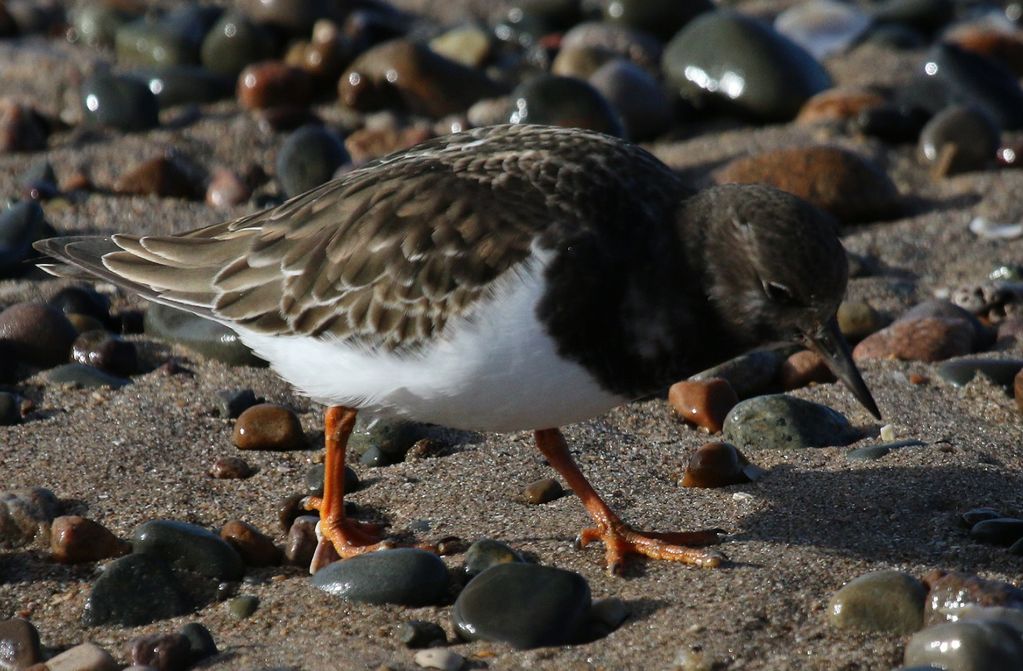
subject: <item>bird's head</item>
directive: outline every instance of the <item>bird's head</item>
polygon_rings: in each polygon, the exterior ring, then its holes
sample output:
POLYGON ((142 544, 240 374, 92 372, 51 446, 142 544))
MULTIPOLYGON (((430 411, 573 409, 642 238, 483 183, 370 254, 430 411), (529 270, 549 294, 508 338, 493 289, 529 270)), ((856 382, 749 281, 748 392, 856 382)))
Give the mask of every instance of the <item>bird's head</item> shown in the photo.
POLYGON ((829 216, 803 200, 779 190, 759 185, 723 185, 700 192, 683 203, 681 217, 685 232, 693 234, 687 244, 700 243, 702 250, 690 249, 689 258, 703 258, 704 288, 730 336, 750 347, 780 342, 796 342, 815 350, 866 409, 879 418, 878 408, 852 359, 849 347, 837 326, 836 312, 846 290, 848 271, 847 255, 837 236, 837 223, 829 216))

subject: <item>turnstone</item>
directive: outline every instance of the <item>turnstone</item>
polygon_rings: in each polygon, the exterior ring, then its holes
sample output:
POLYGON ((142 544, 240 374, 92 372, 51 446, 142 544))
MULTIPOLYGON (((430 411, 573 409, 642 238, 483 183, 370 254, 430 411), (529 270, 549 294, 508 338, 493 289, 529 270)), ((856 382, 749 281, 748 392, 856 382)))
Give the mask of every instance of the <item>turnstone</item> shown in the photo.
POLYGON ((851 358, 834 316, 847 283, 847 260, 832 219, 800 199, 764 186, 720 186, 694 194, 668 167, 639 147, 590 131, 530 125, 486 127, 435 139, 369 164, 273 208, 232 221, 172 236, 115 235, 56 238, 39 242, 35 247, 67 265, 52 266, 54 273, 83 270, 148 298, 225 324, 297 389, 325 406, 326 475, 323 497, 309 502, 320 511, 323 537, 313 566, 387 546, 370 527, 344 516, 343 466, 347 441, 359 412, 484 431, 534 430, 537 447, 582 501, 597 526, 581 531, 579 543, 602 540, 609 569, 618 570, 628 553, 715 567, 722 555, 696 546, 718 542, 717 532, 643 533, 628 527, 599 497, 576 466, 558 427, 592 417, 759 345, 776 341, 799 341, 817 350, 858 399, 875 416, 879 411, 851 358))

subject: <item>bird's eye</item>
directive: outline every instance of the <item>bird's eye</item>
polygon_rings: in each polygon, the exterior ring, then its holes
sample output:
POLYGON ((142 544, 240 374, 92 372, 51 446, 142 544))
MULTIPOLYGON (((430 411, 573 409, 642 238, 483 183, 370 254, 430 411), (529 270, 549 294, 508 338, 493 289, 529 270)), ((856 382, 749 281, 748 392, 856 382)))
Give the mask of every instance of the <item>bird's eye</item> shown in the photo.
POLYGON ((790 289, 786 286, 780 283, 768 281, 762 281, 764 291, 769 300, 780 305, 789 305, 795 302, 794 297, 790 289))

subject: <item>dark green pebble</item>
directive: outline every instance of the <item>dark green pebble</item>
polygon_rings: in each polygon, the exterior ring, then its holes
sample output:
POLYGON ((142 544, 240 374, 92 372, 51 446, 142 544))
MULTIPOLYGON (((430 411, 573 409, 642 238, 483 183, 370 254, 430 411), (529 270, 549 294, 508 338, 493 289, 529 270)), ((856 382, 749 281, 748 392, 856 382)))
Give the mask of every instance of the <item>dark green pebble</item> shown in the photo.
POLYGON ((76 362, 65 364, 49 369, 42 376, 49 384, 68 385, 81 388, 92 388, 109 387, 115 390, 131 383, 129 379, 108 373, 91 366, 76 362))
POLYGON ((153 520, 139 525, 133 532, 130 539, 136 554, 156 555, 171 564, 174 568, 184 570, 219 580, 236 580, 242 577, 244 570, 241 558, 231 545, 212 532, 196 525, 173 520, 153 520))
POLYGON ((978 541, 1003 546, 1012 546, 1023 537, 1023 519, 1013 518, 996 518, 979 521, 970 530, 971 537, 978 541))
POLYGON ((414 548, 399 548, 360 555, 328 565, 313 576, 312 581, 315 586, 332 595, 350 601, 369 603, 390 603, 415 607, 438 604, 447 594, 449 579, 445 565, 435 554, 414 548))
POLYGON ((291 197, 308 191, 332 179, 336 170, 350 159, 342 139, 337 133, 322 126, 310 124, 299 128, 287 137, 279 150, 276 162, 277 178, 285 195, 291 197))
POLYGON ((497 540, 484 538, 472 543, 466 552, 463 564, 463 569, 466 575, 471 578, 496 565, 523 561, 521 556, 512 548, 506 544, 497 540))
POLYGON ((100 72, 87 79, 82 85, 81 94, 84 121, 89 124, 105 126, 125 131, 139 131, 154 128, 159 125, 159 104, 156 97, 145 83, 130 77, 114 75, 100 72))
POLYGON ((230 614, 236 619, 244 619, 254 614, 259 605, 259 601, 258 597, 251 595, 243 595, 232 598, 227 604, 230 614))
POLYGON ((109 564, 94 584, 82 616, 83 625, 90 626, 113 624, 124 626, 137 626, 184 614, 191 610, 191 605, 167 563, 160 558, 148 555, 133 554, 115 560, 109 564))

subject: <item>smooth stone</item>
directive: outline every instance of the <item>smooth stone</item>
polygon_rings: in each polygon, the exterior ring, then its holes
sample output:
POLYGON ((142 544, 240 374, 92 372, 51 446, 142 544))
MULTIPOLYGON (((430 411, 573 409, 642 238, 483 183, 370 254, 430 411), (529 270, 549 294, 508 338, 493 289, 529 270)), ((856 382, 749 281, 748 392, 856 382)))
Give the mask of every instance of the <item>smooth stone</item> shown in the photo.
POLYGON ((265 367, 267 363, 254 355, 241 341, 235 332, 224 326, 184 311, 156 304, 150 304, 145 312, 144 323, 145 333, 183 346, 206 357, 234 366, 250 366, 265 367))
POLYGON ((253 595, 242 595, 231 599, 227 605, 231 616, 239 620, 247 618, 254 614, 259 605, 259 598, 253 595))
POLYGON ((600 8, 604 20, 612 24, 619 23, 634 29, 649 33, 662 40, 668 40, 694 18, 700 14, 714 9, 714 4, 709 0, 688 0, 681 2, 677 0, 596 0, 595 4, 600 8))
POLYGON ((20 618, 13 618, 0 621, 0 669, 23 669, 43 660, 38 630, 30 621, 20 618))
POLYGON ((955 8, 953 0, 884 0, 872 8, 871 16, 875 24, 879 25, 898 24, 911 27, 924 33, 931 33, 938 30, 951 20, 955 14, 955 8))
POLYGON ((783 353, 775 350, 757 350, 739 356, 690 377, 690 380, 706 380, 712 378, 721 378, 728 381, 740 399, 749 398, 764 393, 772 386, 786 357, 783 353))
POLYGON ((1002 133, 997 125, 984 109, 971 105, 954 105, 936 114, 923 128, 919 140, 919 152, 927 162, 936 164, 942 162, 943 175, 984 169, 994 164, 1002 133))
POLYGON ((15 394, 8 392, 0 391, 0 426, 10 426, 20 423, 22 419, 20 409, 21 402, 19 397, 15 394))
POLYGON ((957 620, 960 614, 966 609, 978 606, 985 607, 992 606, 1023 609, 1023 590, 1007 582, 986 579, 967 573, 932 570, 923 577, 923 582, 929 586, 925 616, 925 622, 931 624, 957 620))
POLYGON ((176 65, 132 70, 124 74, 142 81, 156 97, 162 110, 186 104, 203 104, 215 102, 233 96, 235 83, 233 79, 207 70, 201 67, 192 65, 176 65))
POLYGON ((315 531, 319 518, 313 515, 301 515, 296 518, 288 530, 284 551, 285 557, 288 564, 302 567, 309 569, 318 542, 315 531))
POLYGON ((837 313, 837 319, 840 331, 849 340, 857 341, 881 329, 884 323, 880 314, 868 303, 859 301, 843 301, 839 306, 837 313))
POLYGON ((265 110, 278 107, 290 107, 305 108, 311 103, 313 92, 311 75, 303 69, 277 61, 270 60, 252 64, 245 67, 238 77, 236 96, 241 107, 248 110, 265 110))
POLYGON ((966 385, 978 375, 988 378, 994 383, 1008 388, 1012 386, 1016 376, 1023 368, 1023 360, 1015 359, 986 359, 964 358, 942 363, 937 370, 939 376, 943 379, 958 387, 966 385))
POLYGON ((47 304, 59 310, 66 315, 77 314, 90 316, 104 323, 110 321, 110 303, 108 298, 89 286, 70 286, 62 289, 52 296, 47 304))
POLYGON ((148 16, 130 22, 120 27, 115 34, 115 49, 119 63, 123 65, 154 66, 191 65, 199 64, 199 52, 206 33, 218 18, 223 9, 217 7, 187 4, 178 7, 161 16, 148 16))
POLYGON ((947 89, 951 101, 975 105, 986 111, 1000 127, 1006 130, 1023 130, 1023 89, 1014 75, 998 63, 988 58, 947 43, 940 43, 932 49, 924 71, 932 77, 936 77, 947 89))
POLYGON ((131 545, 118 538, 104 526, 90 519, 78 516, 61 516, 54 519, 51 526, 50 547, 52 558, 61 563, 77 563, 92 562, 114 557, 122 556, 131 552, 131 545))
MULTIPOLYGON (((305 483, 306 491, 309 495, 316 496, 322 496, 323 493, 325 469, 324 464, 314 464, 307 469, 305 473, 305 483)), ((346 465, 344 469, 344 481, 343 485, 345 493, 350 493, 358 489, 360 483, 356 472, 350 467, 346 465)))
POLYGON ((625 62, 631 62, 603 48, 592 46, 575 46, 575 47, 559 49, 550 66, 550 74, 587 80, 600 68, 613 60, 625 60, 625 62))
POLYGON ((732 409, 724 423, 723 438, 741 449, 753 450, 837 446, 847 445, 860 437, 859 433, 842 414, 826 406, 790 396, 778 394, 757 397, 741 402, 732 409))
POLYGON ((846 453, 846 458, 851 461, 871 461, 879 459, 885 456, 894 450, 914 446, 924 446, 927 444, 922 441, 911 439, 898 441, 875 445, 866 446, 852 450, 846 453))
POLYGON ((312 27, 315 21, 327 14, 328 5, 326 0, 240 0, 237 4, 238 9, 257 23, 270 25, 284 31, 290 35, 305 35, 312 27))
POLYGON ((116 671, 122 667, 106 650, 91 642, 85 642, 71 648, 47 660, 44 667, 47 671, 116 671))
POLYGON ((245 479, 250 477, 256 473, 256 470, 247 462, 241 458, 228 456, 228 457, 219 457, 209 469, 209 475, 217 479, 245 479))
POLYGON ((252 196, 252 191, 248 183, 240 176, 228 168, 214 168, 208 184, 205 197, 205 202, 212 207, 222 209, 228 209, 246 202, 252 196))
POLYGON ((99 388, 106 387, 117 389, 130 384, 131 380, 111 374, 88 365, 75 362, 57 366, 46 371, 42 376, 48 383, 56 385, 67 385, 78 388, 99 388))
POLYGON ((188 613, 193 609, 168 564, 157 556, 132 554, 111 562, 96 581, 84 609, 82 620, 87 627, 114 624, 124 626, 137 626, 188 613))
POLYGON ((463 566, 464 573, 471 578, 494 566, 507 563, 522 562, 521 556, 512 548, 506 544, 497 540, 484 538, 472 543, 466 551, 463 566))
POLYGON ((50 124, 44 116, 35 108, 27 104, 20 103, 8 98, 0 99, 0 155, 23 152, 33 152, 46 149, 50 132, 50 124))
POLYGON ((55 495, 47 489, 39 487, 9 491, 0 491, 0 548, 8 549, 20 547, 29 544, 39 535, 48 533, 52 521, 57 515, 59 503, 55 495))
POLYGON ((794 118, 802 106, 811 96, 831 87, 832 83, 827 71, 807 51, 760 20, 729 10, 717 10, 699 15, 675 35, 665 48, 662 59, 662 69, 666 80, 680 95, 698 107, 720 106, 729 111, 765 121, 785 121, 794 118))
POLYGON ((605 97, 592 85, 579 79, 543 74, 521 83, 511 94, 515 104, 508 120, 512 123, 525 123, 551 125, 589 129, 618 137, 624 137, 624 129, 617 115, 605 97))
POLYGON ((214 639, 208 628, 199 622, 191 622, 182 627, 180 633, 188 640, 192 661, 199 661, 215 655, 219 652, 214 639))
POLYGON ((895 359, 909 361, 935 362, 973 352, 974 330, 965 320, 934 317, 924 317, 917 319, 901 319, 862 340, 853 350, 853 360, 858 361, 869 359, 895 359))
POLYGON ((663 49, 660 40, 645 32, 631 29, 625 26, 603 22, 587 21, 574 26, 562 36, 561 49, 591 48, 628 59, 653 74, 659 74, 663 49))
POLYGON ((818 352, 807 350, 802 350, 789 356, 783 364, 779 373, 779 381, 783 390, 789 391, 805 387, 814 384, 836 382, 836 377, 818 352))
POLYGON ((275 546, 271 538, 262 533, 254 526, 240 520, 232 520, 224 524, 220 531, 220 537, 234 548, 246 565, 255 567, 276 566, 281 564, 283 560, 283 552, 275 546))
POLYGON ((933 664, 947 671, 985 671, 1017 669, 1023 668, 1023 640, 1018 630, 1003 622, 962 621, 935 625, 914 634, 906 645, 904 660, 905 665, 916 665, 933 664))
POLYGON ((396 638, 407 647, 414 649, 446 644, 447 635, 443 628, 433 622, 417 620, 400 623, 396 631, 396 638))
POLYGON ((192 165, 176 155, 164 155, 147 160, 133 166, 118 178, 113 189, 120 194, 190 199, 198 199, 202 192, 201 186, 195 176, 195 171, 192 165))
POLYGON ((569 644, 576 641, 583 631, 591 606, 590 589, 585 579, 577 573, 556 568, 522 563, 506 563, 494 567, 480 574, 470 581, 458 596, 452 609, 452 618, 457 634, 467 640, 502 641, 520 649, 569 644))
POLYGON ((338 167, 350 161, 350 156, 345 148, 343 140, 336 132, 319 125, 306 125, 292 132, 284 141, 277 155, 276 164, 277 178, 286 197, 292 197, 310 190, 330 180, 338 167))
POLYGON ((114 46, 117 31, 123 26, 135 19, 138 15, 124 7, 99 2, 80 5, 73 9, 70 15, 71 21, 78 40, 91 47, 98 47, 109 48, 114 46))
POLYGON ((33 365, 48 368, 67 361, 72 344, 77 336, 75 329, 61 312, 47 305, 31 303, 17 303, 0 312, 0 342, 6 342, 12 348, 15 355, 23 361, 33 365))
POLYGON ((31 244, 47 236, 52 231, 46 221, 42 207, 36 201, 22 201, 12 204, 0 213, 0 277, 9 277, 23 274, 27 266, 25 261, 36 254, 31 244))
POLYGON ((241 415, 244 411, 258 403, 255 393, 252 389, 244 388, 246 389, 227 389, 217 391, 215 397, 217 404, 217 410, 220 416, 229 419, 235 419, 241 415))
POLYGON ((914 306, 900 316, 897 321, 908 321, 925 317, 932 317, 963 320, 969 324, 973 332, 973 348, 978 350, 986 348, 990 344, 991 336, 989 331, 978 319, 974 314, 947 300, 934 299, 922 302, 914 306))
POLYGON ((232 439, 233 443, 241 450, 296 450, 308 447, 307 442, 298 417, 291 409, 275 404, 261 403, 247 409, 236 419, 232 439))
POLYGON ((720 432, 727 414, 740 400, 726 379, 720 378, 708 378, 701 380, 688 380, 675 383, 669 388, 668 402, 674 413, 690 425, 703 429, 711 434, 720 432))
POLYGON ((273 36, 263 26, 238 11, 227 11, 212 27, 203 40, 200 51, 200 63, 210 72, 235 78, 249 64, 272 58, 277 50, 273 36))
POLYGON ((822 59, 829 55, 843 51, 852 45, 871 25, 871 18, 854 6, 833 0, 812 0, 812 1, 795 5, 784 11, 775 18, 774 27, 777 31, 802 47, 817 59, 822 59))
POLYGON ((430 40, 429 45, 434 52, 468 67, 479 68, 483 66, 492 53, 492 39, 490 33, 480 27, 473 25, 463 25, 451 29, 430 40))
POLYGON ((437 604, 446 596, 449 580, 446 566, 435 554, 414 548, 398 548, 360 555, 341 561, 335 562, 322 569, 312 577, 313 584, 327 593, 349 601, 368 603, 390 603, 414 607, 437 604))
POLYGON ((913 633, 923 626, 923 617, 926 589, 922 583, 911 575, 896 571, 878 571, 859 576, 842 587, 829 600, 828 611, 831 624, 841 629, 857 631, 877 631, 899 634, 913 633))
POLYGON ((628 60, 618 58, 605 63, 590 75, 588 81, 611 105, 619 114, 627 137, 635 141, 649 140, 669 131, 673 118, 673 106, 660 84, 649 72, 628 60))
POLYGON ((731 444, 722 442, 711 442, 703 445, 690 455, 681 483, 682 487, 713 488, 750 482, 760 478, 765 473, 762 469, 750 463, 746 457, 731 444))
MULTIPOLYGON (((430 130, 419 125, 401 126, 395 119, 394 123, 388 123, 377 126, 368 126, 354 131, 345 138, 345 146, 353 163, 359 164, 397 152, 414 146, 434 136, 430 130)), ((499 122, 504 122, 508 116, 504 116, 499 122)), ((347 166, 340 168, 344 171, 347 166)))
POLYGON ((414 661, 420 668, 436 669, 443 671, 457 671, 463 667, 465 661, 463 657, 456 652, 443 648, 429 648, 431 649, 421 650, 414 655, 414 661))
POLYGON ((591 628, 591 633, 599 637, 603 637, 618 629, 631 613, 628 604, 621 599, 614 597, 594 601, 590 610, 589 617, 591 628))
POLYGON ((82 109, 84 121, 91 124, 111 127, 122 131, 141 131, 157 127, 159 123, 159 102, 145 83, 127 76, 120 76, 100 72, 87 79, 82 86, 82 109))
POLYGON ((1023 519, 1013 518, 996 518, 977 522, 970 530, 970 536, 975 540, 985 543, 989 543, 1006 547, 1014 545, 1018 540, 1023 539, 1023 519))
POLYGON ((382 465, 401 462, 409 451, 419 440, 429 437, 429 427, 425 424, 404 420, 381 420, 373 423, 367 430, 363 424, 358 424, 350 439, 349 448, 356 452, 364 452, 372 448, 378 449, 386 463, 382 465))
POLYGON ((157 556, 175 568, 223 581, 239 580, 245 572, 242 559, 232 546, 214 533, 197 525, 171 520, 151 520, 140 525, 131 533, 133 553, 157 556))
POLYGON ((136 373, 138 368, 138 360, 135 345, 113 334, 100 330, 91 330, 80 334, 72 344, 71 357, 75 362, 94 367, 116 376, 126 376, 136 373))
POLYGON ((887 105, 886 99, 881 93, 868 87, 850 86, 837 86, 810 97, 800 110, 795 122, 801 125, 810 125, 822 123, 852 122, 865 112, 879 109, 887 105))
POLYGON ((162 671, 185 671, 191 664, 191 650, 189 640, 182 633, 154 633, 137 638, 129 642, 129 658, 132 664, 142 667, 148 667, 162 671))
POLYGON ((980 507, 968 510, 961 515, 962 522, 968 527, 972 527, 979 522, 990 519, 995 519, 1005 517, 997 509, 989 507, 980 507))
POLYGON ((538 505, 552 501, 562 497, 565 493, 561 484, 557 479, 551 478, 544 478, 529 483, 523 490, 523 500, 527 503, 533 505, 538 505))

